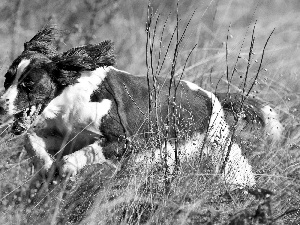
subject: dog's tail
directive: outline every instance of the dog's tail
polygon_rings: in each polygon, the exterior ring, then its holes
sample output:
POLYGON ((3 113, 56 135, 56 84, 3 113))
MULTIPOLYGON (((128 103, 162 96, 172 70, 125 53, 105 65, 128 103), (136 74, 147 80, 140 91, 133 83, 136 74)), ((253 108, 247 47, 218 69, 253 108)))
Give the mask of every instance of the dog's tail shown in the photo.
POLYGON ((270 139, 274 141, 278 141, 282 138, 283 127, 279 120, 279 116, 274 109, 264 102, 255 98, 251 97, 246 97, 240 94, 235 93, 231 94, 227 93, 215 93, 221 103, 225 113, 232 115, 236 120, 241 119, 245 120, 249 124, 255 126, 262 126, 264 129, 265 135, 270 139))

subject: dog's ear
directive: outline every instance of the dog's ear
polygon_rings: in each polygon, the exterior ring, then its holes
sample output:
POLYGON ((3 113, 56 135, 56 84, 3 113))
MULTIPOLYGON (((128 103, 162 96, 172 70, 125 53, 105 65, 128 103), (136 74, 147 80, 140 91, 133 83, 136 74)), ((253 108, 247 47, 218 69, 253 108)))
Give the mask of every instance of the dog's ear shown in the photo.
POLYGON ((42 29, 29 41, 24 43, 24 51, 31 51, 40 53, 50 58, 54 57, 58 55, 57 50, 57 45, 55 42, 56 38, 60 35, 61 31, 60 31, 53 25, 47 25, 42 29))
POLYGON ((70 49, 62 54, 57 56, 53 58, 51 63, 54 68, 55 66, 55 75, 54 79, 56 80, 58 84, 63 85, 69 85, 75 83, 80 75, 80 71, 91 71, 97 69, 98 67, 111 66, 115 64, 115 57, 113 51, 113 43, 110 41, 104 41, 100 43, 95 45, 87 45, 70 49))
POLYGON ((115 64, 114 45, 112 41, 108 40, 107 40, 95 45, 89 45, 83 46, 83 51, 85 51, 87 55, 93 59, 96 63, 98 67, 108 66, 112 66, 115 64))
POLYGON ((59 70, 62 70, 74 72, 78 72, 86 70, 89 71, 93 70, 97 68, 96 64, 90 57, 82 56, 77 56, 73 55, 75 56, 66 56, 68 57, 63 56, 55 59, 54 62, 56 66, 59 70))
POLYGON ((110 41, 104 41, 100 43, 95 45, 87 45, 70 49, 59 56, 58 56, 53 60, 56 64, 57 68, 68 71, 73 71, 94 70, 99 67, 110 66, 115 65, 115 57, 113 51, 113 43, 110 41))

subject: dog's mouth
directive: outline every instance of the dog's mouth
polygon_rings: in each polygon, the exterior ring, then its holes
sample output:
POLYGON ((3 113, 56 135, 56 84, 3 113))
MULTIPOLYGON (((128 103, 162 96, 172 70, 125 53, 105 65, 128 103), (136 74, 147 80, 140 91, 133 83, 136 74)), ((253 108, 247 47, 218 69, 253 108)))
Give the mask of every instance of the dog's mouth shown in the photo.
POLYGON ((42 110, 43 104, 37 104, 27 108, 26 108, 18 113, 14 114, 14 121, 12 127, 12 133, 16 134, 14 135, 19 135, 23 133, 29 129, 38 118, 42 110))

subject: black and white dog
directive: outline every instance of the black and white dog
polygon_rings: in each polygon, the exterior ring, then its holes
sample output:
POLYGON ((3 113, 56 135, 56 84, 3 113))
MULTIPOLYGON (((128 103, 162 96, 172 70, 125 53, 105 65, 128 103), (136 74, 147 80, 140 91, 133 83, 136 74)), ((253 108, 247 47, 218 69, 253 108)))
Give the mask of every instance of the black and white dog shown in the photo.
MULTIPOLYGON (((176 86, 176 99, 169 104, 169 80, 165 78, 158 78, 157 85, 159 92, 156 98, 156 104, 155 113, 149 113, 149 93, 146 77, 134 76, 113 67, 115 61, 112 43, 108 40, 99 44, 77 47, 63 53, 58 53, 54 43, 57 31, 54 27, 47 26, 36 34, 30 41, 25 43, 24 50, 20 56, 15 59, 5 75, 5 91, 1 98, 1 106, 2 118, 13 118, 12 133, 17 134, 26 133, 25 147, 29 154, 36 157, 36 163, 47 172, 55 161, 55 157, 62 154, 60 168, 62 175, 74 175, 86 165, 106 163, 116 165, 129 146, 136 140, 146 140, 152 132, 167 134, 170 145, 166 147, 167 164, 171 167, 175 160, 174 145, 174 138, 179 150, 178 159, 199 156, 199 151, 205 147, 205 152, 211 156, 215 165, 217 173, 221 173, 227 183, 243 186, 253 186, 255 182, 254 175, 247 159, 243 156, 240 146, 231 139, 231 127, 224 114, 230 114, 243 121, 250 126, 257 127, 262 131, 271 135, 273 139, 280 138, 282 127, 277 118, 277 114, 267 105, 253 99, 245 99, 239 94, 214 94, 188 81, 179 81, 176 86), (151 121, 155 121, 156 126, 151 126, 151 121), (166 121, 173 122, 166 126, 166 121), (171 106, 174 110, 170 111, 171 106)), ((156 162, 162 158, 159 148, 153 154, 148 153, 156 162)))

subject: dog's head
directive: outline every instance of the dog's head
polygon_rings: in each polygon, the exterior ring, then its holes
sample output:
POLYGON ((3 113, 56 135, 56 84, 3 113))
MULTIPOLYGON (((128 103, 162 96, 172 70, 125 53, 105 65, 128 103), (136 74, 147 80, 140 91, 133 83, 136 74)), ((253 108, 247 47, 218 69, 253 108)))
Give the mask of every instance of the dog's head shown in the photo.
POLYGON ((2 121, 5 120, 13 119, 12 133, 16 134, 20 134, 27 130, 35 121, 38 116, 49 103, 53 99, 62 92, 66 86, 74 84, 80 76, 82 71, 90 70, 94 70, 99 67, 114 65, 115 59, 113 53, 113 44, 108 40, 96 45, 89 45, 73 48, 61 54, 57 52, 56 42, 55 40, 59 32, 54 26, 47 26, 36 34, 30 41, 24 44, 24 50, 21 55, 14 60, 5 75, 5 80, 4 85, 5 91, 0 100, 0 113, 2 116, 2 121))

